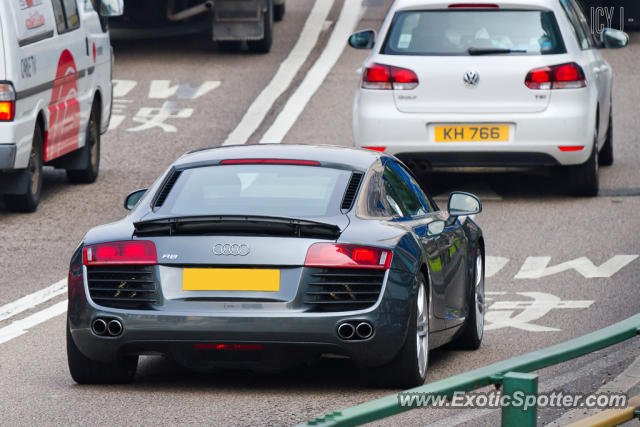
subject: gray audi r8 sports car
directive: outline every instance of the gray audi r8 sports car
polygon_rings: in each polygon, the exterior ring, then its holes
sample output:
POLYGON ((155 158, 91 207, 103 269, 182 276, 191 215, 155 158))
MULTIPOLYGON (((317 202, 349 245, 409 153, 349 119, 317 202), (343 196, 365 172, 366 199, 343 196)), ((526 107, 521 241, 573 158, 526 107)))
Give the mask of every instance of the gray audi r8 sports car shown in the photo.
POLYGON ((90 229, 73 255, 70 267, 67 348, 70 373, 77 383, 132 382, 140 354, 163 354, 192 369, 243 368, 257 370, 276 370, 327 355, 348 356, 370 382, 386 386, 409 387, 424 383, 430 350, 455 340, 458 347, 476 349, 481 345, 484 316, 484 239, 472 216, 482 211, 477 197, 460 191, 450 194, 447 211, 441 210, 409 171, 396 157, 374 151, 326 146, 256 145, 222 147, 189 152, 178 159, 150 188, 129 194, 124 205, 133 211, 122 220, 90 229))

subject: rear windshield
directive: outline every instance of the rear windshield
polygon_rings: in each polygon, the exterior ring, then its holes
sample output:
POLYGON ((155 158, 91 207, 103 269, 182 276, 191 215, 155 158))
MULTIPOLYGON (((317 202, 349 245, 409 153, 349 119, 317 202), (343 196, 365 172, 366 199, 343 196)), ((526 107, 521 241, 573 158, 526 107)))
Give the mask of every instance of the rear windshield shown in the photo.
POLYGON ((292 217, 300 218, 333 216, 340 213, 339 206, 351 173, 343 170, 312 166, 286 165, 252 165, 231 165, 200 167, 183 171, 160 210, 164 215, 175 216, 208 215, 246 215, 292 217))
POLYGON ((490 54, 490 49, 504 49, 510 51, 496 54, 542 55, 567 53, 553 12, 529 10, 431 10, 429 11, 403 11, 396 13, 381 53, 395 55, 454 56, 469 55, 470 50, 490 54))

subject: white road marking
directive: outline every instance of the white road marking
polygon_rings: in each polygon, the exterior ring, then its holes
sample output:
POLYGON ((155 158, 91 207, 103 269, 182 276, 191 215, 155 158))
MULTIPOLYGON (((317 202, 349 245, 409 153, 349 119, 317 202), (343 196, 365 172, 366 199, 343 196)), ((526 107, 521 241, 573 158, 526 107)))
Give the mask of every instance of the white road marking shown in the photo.
POLYGON ((0 329, 0 344, 6 343, 8 341, 24 334, 31 328, 50 319, 66 312, 67 308, 67 300, 64 300, 49 307, 33 314, 23 319, 15 321, 9 325, 0 329))
POLYGON ((312 97, 324 81, 326 77, 338 60, 346 45, 346 40, 358 23, 362 9, 362 0, 349 0, 344 2, 343 8, 325 49, 309 71, 300 85, 289 99, 281 112, 262 138, 260 143, 279 143, 283 141, 286 135, 295 123, 312 97))
POLYGON ((485 278, 491 277, 498 273, 509 261, 508 258, 493 256, 485 256, 485 278))
POLYGON ((560 331, 560 329, 538 325, 530 322, 540 319, 553 309, 568 308, 587 308, 591 306, 594 301, 561 301, 559 297, 548 293, 538 292, 520 292, 516 294, 534 299, 531 301, 498 301, 490 305, 485 316, 485 321, 489 324, 485 325, 485 331, 507 328, 514 328, 534 332, 547 332, 560 331), (514 316, 515 310, 524 310, 514 316))
POLYGON ((113 82, 113 97, 116 98, 125 96, 135 88, 138 82, 131 80, 119 80, 115 79, 113 82))
POLYGON ((20 313, 30 309, 59 295, 64 294, 67 290, 67 279, 63 279, 46 288, 40 290, 0 307, 0 321, 8 319, 20 313))
POLYGON ((518 273, 514 279, 536 279, 556 274, 573 269, 577 271, 586 278, 608 278, 633 261, 638 258, 638 255, 617 255, 599 266, 595 266, 587 257, 582 257, 553 266, 547 267, 552 257, 528 257, 518 273))
POLYGON ((206 81, 193 89, 189 84, 178 84, 171 86, 171 80, 152 80, 149 89, 148 98, 153 99, 166 99, 177 95, 178 99, 196 99, 204 95, 217 88, 221 85, 221 81, 206 81))
POLYGON ((330 10, 335 0, 316 0, 303 28, 299 38, 289 55, 280 65, 276 74, 251 105, 240 122, 227 138, 223 145, 245 144, 250 137, 260 125, 278 97, 288 88, 316 44, 330 10))

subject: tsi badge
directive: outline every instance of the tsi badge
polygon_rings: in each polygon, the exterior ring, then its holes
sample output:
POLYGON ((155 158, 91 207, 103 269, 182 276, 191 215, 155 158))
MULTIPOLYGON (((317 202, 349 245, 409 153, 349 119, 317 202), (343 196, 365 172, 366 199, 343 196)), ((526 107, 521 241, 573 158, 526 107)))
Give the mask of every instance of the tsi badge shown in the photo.
POLYGON ((463 80, 467 86, 474 87, 478 85, 479 81, 479 73, 474 71, 466 71, 463 76, 463 80))
POLYGON ((249 246, 245 244, 216 244, 213 248, 214 255, 235 256, 245 256, 249 254, 250 250, 249 246))

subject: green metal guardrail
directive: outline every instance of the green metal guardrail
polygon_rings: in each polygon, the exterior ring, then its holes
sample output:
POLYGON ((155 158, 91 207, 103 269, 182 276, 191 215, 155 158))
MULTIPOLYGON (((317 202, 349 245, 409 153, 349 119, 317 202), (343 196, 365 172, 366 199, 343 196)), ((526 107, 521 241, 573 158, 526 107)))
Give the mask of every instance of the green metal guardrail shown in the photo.
MULTIPOLYGON (((537 396, 537 375, 527 373, 576 358, 621 342, 640 334, 640 313, 623 321, 575 339, 506 360, 481 368, 408 390, 405 392, 416 393, 425 393, 450 397, 457 391, 469 391, 493 384, 503 386, 503 395, 511 394, 518 390, 532 396, 537 396)), ((391 416, 415 408, 400 406, 397 393, 382 398, 328 414, 310 420, 301 426, 354 426, 391 416)), ((535 406, 524 412, 520 407, 502 407, 502 426, 531 426, 536 425, 537 410, 535 406)))

